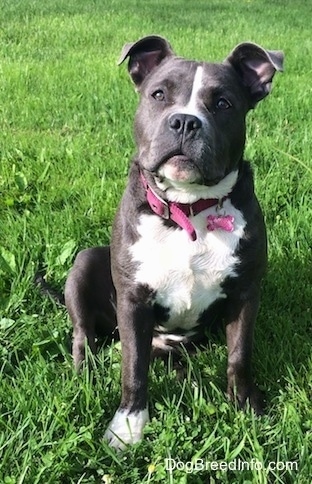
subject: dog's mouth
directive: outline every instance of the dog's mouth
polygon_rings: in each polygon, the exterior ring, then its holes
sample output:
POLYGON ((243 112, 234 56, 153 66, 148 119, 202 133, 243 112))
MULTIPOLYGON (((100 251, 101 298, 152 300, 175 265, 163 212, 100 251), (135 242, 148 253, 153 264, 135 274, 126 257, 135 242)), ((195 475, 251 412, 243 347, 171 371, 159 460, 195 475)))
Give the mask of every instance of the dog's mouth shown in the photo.
POLYGON ((211 178, 204 175, 198 164, 193 159, 182 153, 174 153, 160 162, 154 173, 160 183, 175 184, 192 184, 209 186, 213 186, 221 182, 222 176, 215 177, 211 178))
POLYGON ((156 173, 159 180, 165 179, 172 182, 201 183, 202 181, 202 174, 196 162, 189 157, 181 153, 177 153, 170 156, 163 160, 162 161, 159 166, 156 173))

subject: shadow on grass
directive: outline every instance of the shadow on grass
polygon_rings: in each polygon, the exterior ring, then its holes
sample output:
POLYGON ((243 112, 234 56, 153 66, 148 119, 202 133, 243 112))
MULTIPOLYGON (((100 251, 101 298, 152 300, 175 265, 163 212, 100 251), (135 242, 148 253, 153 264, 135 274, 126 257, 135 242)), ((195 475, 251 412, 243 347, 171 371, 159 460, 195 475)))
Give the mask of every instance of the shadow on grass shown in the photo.
POLYGON ((311 261, 289 258, 285 250, 285 255, 269 261, 269 269, 263 285, 261 306, 256 329, 254 362, 267 394, 268 404, 287 384, 287 378, 290 373, 298 376, 298 380, 306 378, 307 370, 307 364, 311 355, 312 333, 311 317, 312 283, 311 261))

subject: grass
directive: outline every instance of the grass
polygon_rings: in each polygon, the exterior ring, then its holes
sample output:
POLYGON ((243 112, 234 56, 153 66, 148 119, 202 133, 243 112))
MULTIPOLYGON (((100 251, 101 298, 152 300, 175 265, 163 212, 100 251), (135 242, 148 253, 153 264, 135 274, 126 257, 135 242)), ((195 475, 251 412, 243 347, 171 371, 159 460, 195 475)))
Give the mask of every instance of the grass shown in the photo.
POLYGON ((289 1, 243 0, 206 1, 166 0, 153 1, 61 0, 4 0, 1 5, 0 32, 0 234, 0 484, 112 483, 310 483, 312 474, 311 455, 312 442, 311 279, 311 189, 312 179, 311 152, 311 47, 310 2, 302 0, 289 1), (270 258, 256 330, 254 366, 258 381, 267 394, 268 414, 258 420, 250 411, 240 412, 224 398, 226 348, 224 338, 212 340, 210 346, 195 358, 186 359, 187 375, 182 381, 161 362, 154 362, 150 374, 150 403, 152 420, 146 430, 144 442, 118 455, 103 442, 103 433, 120 400, 120 352, 118 344, 89 357, 93 371, 85 370, 79 377, 73 372, 69 348, 71 329, 65 310, 39 295, 31 281, 40 260, 46 265, 49 279, 61 290, 75 255, 81 248, 108 243, 114 214, 125 183, 129 160, 133 152, 132 121, 137 99, 123 67, 117 69, 116 64, 122 45, 150 33, 165 35, 180 55, 201 59, 220 60, 240 41, 250 40, 272 49, 284 49, 286 56, 285 74, 276 76, 273 93, 249 115, 246 157, 252 160, 256 176, 256 189, 267 220, 270 258), (264 469, 220 470, 192 468, 190 462, 200 466, 200 460, 221 462, 260 461, 264 469), (166 457, 189 464, 169 472, 165 469, 166 457), (278 469, 268 469, 269 462, 279 462, 278 469), (286 462, 295 462, 297 469, 286 468, 286 462))

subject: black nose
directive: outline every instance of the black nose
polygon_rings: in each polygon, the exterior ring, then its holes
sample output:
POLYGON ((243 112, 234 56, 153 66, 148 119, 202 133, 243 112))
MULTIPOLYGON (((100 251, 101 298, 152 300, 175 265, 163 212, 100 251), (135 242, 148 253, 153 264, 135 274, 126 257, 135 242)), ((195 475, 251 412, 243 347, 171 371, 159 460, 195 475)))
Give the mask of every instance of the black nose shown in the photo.
POLYGON ((170 116, 168 120, 169 124, 169 128, 177 134, 182 135, 182 134, 186 135, 193 134, 202 127, 202 123, 200 119, 193 115, 186 114, 180 113, 175 113, 170 116))

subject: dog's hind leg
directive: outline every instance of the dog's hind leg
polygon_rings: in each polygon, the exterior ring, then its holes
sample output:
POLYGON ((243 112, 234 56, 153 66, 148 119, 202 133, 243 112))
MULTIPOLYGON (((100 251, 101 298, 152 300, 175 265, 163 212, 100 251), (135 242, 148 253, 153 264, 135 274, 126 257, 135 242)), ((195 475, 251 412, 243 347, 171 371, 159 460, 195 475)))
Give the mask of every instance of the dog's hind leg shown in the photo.
POLYGON ((96 349, 95 339, 97 336, 104 337, 108 337, 113 334, 117 326, 115 310, 115 291, 112 280, 110 265, 110 246, 97 247, 84 250, 78 253, 65 285, 65 303, 73 325, 73 355, 75 366, 78 369, 85 357, 85 343, 87 342, 93 353, 96 349))

